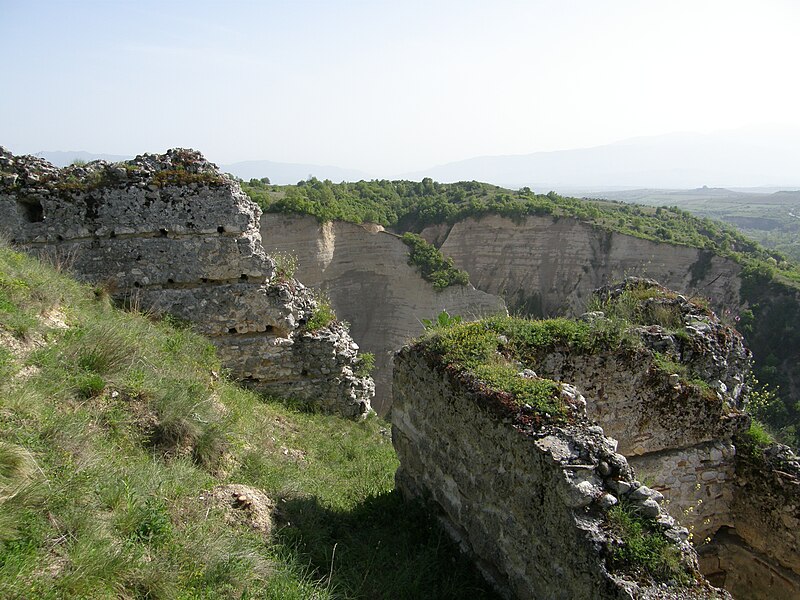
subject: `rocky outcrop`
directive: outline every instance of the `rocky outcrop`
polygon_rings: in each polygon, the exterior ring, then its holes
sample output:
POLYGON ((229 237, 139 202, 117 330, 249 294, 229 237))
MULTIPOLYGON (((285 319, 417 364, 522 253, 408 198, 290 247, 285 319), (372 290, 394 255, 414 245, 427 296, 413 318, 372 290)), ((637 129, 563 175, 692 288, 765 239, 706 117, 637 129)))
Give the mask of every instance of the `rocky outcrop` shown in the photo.
MULTIPOLYGON (((745 383, 752 361, 740 334, 720 321, 710 310, 649 280, 628 277, 623 284, 601 288, 596 293, 613 312, 615 302, 630 302, 631 295, 639 298, 638 315, 651 325, 641 323, 632 330, 643 342, 642 353, 631 361, 619 354, 591 356, 556 351, 539 357, 538 374, 575 385, 587 398, 587 413, 619 441, 619 451, 626 455, 640 478, 647 481, 669 501, 668 512, 691 530, 695 543, 702 548, 702 566, 716 584, 723 585, 737 598, 790 598, 800 596, 800 564, 797 559, 800 548, 800 489, 797 459, 784 447, 780 458, 755 460, 745 441, 749 418, 743 411, 749 392, 745 383)), ((606 318, 597 312, 583 316, 591 320, 606 318)))
POLYGON ((506 311, 501 298, 474 289, 471 285, 466 286, 454 285, 437 292, 408 262, 408 247, 395 235, 374 224, 359 225, 342 222, 319 223, 314 217, 265 213, 261 220, 261 234, 266 251, 290 254, 297 259, 297 276, 305 282, 324 291, 329 297, 337 315, 350 323, 351 334, 362 349, 375 354, 375 371, 376 395, 373 405, 379 414, 386 414, 391 406, 392 390, 392 362, 395 351, 410 339, 423 333, 422 319, 432 319, 443 310, 468 319, 506 311))
POLYGON ((503 403, 502 397, 484 393, 467 378, 445 366, 421 347, 403 348, 395 362, 395 396, 392 414, 393 441, 401 463, 396 483, 406 497, 426 499, 437 512, 451 536, 471 555, 484 574, 506 598, 699 598, 728 597, 695 576, 696 555, 686 540, 688 533, 660 508, 660 495, 635 480, 625 458, 615 451, 616 443, 588 421, 585 415, 577 414, 572 423, 560 426, 532 426, 520 418, 521 411, 503 403), (684 584, 671 580, 659 582, 632 567, 615 569, 611 556, 621 543, 609 523, 608 510, 622 500, 651 517, 673 553, 683 562, 684 584))
POLYGON ((312 331, 306 325, 318 306, 312 291, 292 278, 275 278, 274 263, 264 252, 258 227, 261 211, 235 183, 195 151, 176 149, 161 155, 144 155, 125 163, 108 164, 102 161, 59 169, 35 157, 15 157, 0 148, 0 213, 3 232, 12 242, 30 252, 65 265, 80 278, 104 286, 114 297, 156 314, 168 313, 187 321, 212 340, 233 376, 269 393, 298 398, 324 410, 352 417, 368 413, 373 387, 371 379, 355 375, 357 347, 345 328, 337 323, 312 331))

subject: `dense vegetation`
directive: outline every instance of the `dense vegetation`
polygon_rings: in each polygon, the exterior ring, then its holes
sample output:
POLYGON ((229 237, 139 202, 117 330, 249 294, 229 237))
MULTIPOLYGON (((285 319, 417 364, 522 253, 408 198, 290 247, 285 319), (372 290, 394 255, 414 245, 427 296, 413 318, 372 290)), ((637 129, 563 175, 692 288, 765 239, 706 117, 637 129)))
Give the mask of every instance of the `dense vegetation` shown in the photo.
POLYGON ((432 283, 435 289, 440 290, 452 285, 465 285, 470 282, 468 273, 455 267, 452 258, 446 257, 434 246, 418 235, 409 232, 404 234, 401 239, 410 249, 408 262, 417 268, 424 279, 432 283))
POLYGON ((605 319, 589 322, 564 319, 533 320, 515 317, 497 316, 466 323, 442 313, 435 322, 428 322, 426 335, 418 342, 422 349, 437 356, 441 363, 478 379, 492 391, 508 395, 519 406, 527 405, 527 409, 547 418, 562 420, 568 412, 560 396, 560 385, 546 378, 524 376, 519 373, 526 367, 535 368, 537 361, 545 354, 557 350, 581 353, 592 353, 638 347, 641 343, 632 336, 627 335, 628 323, 621 319, 605 319))
POLYGON ((692 190, 635 190, 602 193, 602 197, 654 206, 670 205, 676 206, 693 214, 729 223, 746 235, 767 247, 789 257, 796 262, 800 262, 800 191, 782 191, 769 194, 763 193, 748 193, 718 188, 705 187, 692 190))
POLYGON ((404 503, 393 487, 397 460, 383 421, 373 418, 357 423, 321 415, 306 414, 243 390, 226 380, 212 346, 189 330, 114 309, 102 289, 84 287, 29 258, 0 245, 0 598, 142 598, 219 599, 493 597, 424 509, 404 503), (230 519, 248 515, 242 506, 210 500, 220 485, 235 483, 263 490, 276 505, 277 520, 270 535, 230 519))

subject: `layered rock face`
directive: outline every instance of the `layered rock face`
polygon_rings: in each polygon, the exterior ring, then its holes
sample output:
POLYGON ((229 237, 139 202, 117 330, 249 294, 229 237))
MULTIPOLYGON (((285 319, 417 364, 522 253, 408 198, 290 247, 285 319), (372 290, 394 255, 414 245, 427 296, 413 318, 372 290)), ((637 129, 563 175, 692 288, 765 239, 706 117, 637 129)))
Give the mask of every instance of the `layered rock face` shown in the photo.
POLYGON ((582 313, 594 289, 632 275, 653 278, 669 288, 687 293, 696 292, 722 305, 738 306, 740 265, 697 248, 653 242, 600 229, 571 218, 529 216, 517 222, 505 217, 490 215, 479 219, 468 218, 451 226, 430 226, 420 234, 454 259, 457 266, 466 270, 476 288, 504 297, 511 311, 539 317, 582 313))
POLYGON ((292 254, 297 260, 297 276, 308 284, 323 290, 329 297, 337 315, 351 323, 351 333, 363 350, 374 353, 376 393, 373 405, 379 414, 387 414, 392 402, 392 365, 394 352, 410 339, 423 333, 422 319, 432 319, 443 310, 468 319, 506 311, 504 302, 499 297, 476 290, 471 286, 451 286, 438 292, 408 264, 408 248, 396 235, 386 232, 378 225, 359 225, 342 222, 318 223, 314 217, 265 213, 261 220, 261 234, 266 251, 292 254))
POLYGON ((426 228, 421 234, 469 274, 472 282, 478 289, 503 296, 512 313, 540 317, 583 313, 593 290, 631 275, 651 278, 688 296, 698 295, 708 299, 717 311, 727 310, 737 315, 750 308, 756 314, 752 330, 746 333, 748 344, 761 365, 768 359, 777 369, 777 379, 783 393, 800 401, 800 333, 800 292, 771 280, 749 285, 743 282, 741 265, 705 250, 645 240, 609 231, 568 217, 530 216, 518 221, 495 215, 478 218, 468 218, 453 225, 437 225, 426 228))
POLYGON ((176 149, 161 155, 144 155, 126 163, 108 164, 102 161, 59 169, 35 157, 15 157, 0 148, 0 211, 3 233, 17 245, 44 258, 61 263, 82 279, 105 286, 115 297, 157 314, 168 313, 187 321, 214 342, 233 376, 269 393, 301 399, 328 411, 354 417, 369 412, 373 385, 371 379, 355 375, 357 347, 344 327, 336 323, 312 332, 305 326, 318 304, 311 291, 294 279, 278 280, 274 275, 274 263, 264 252, 258 227, 260 211, 232 180, 222 174, 196 151, 176 149))
MULTIPOLYGON (((619 441, 619 451, 626 455, 631 466, 669 501, 668 512, 691 530, 695 543, 702 548, 702 568, 715 584, 723 585, 737 598, 792 598, 800 595, 800 565, 797 560, 800 543, 800 491, 796 458, 788 453, 780 467, 736 450, 750 419, 742 410, 749 394, 745 382, 751 367, 751 357, 739 333, 722 323, 713 312, 648 280, 630 277, 621 284, 602 288, 595 293, 610 307, 628 293, 639 297, 638 313, 645 323, 631 330, 644 344, 635 357, 624 353, 581 355, 567 351, 544 354, 537 361, 537 374, 573 384, 587 397, 587 413, 619 441)), ((601 313, 588 313, 581 318, 592 320, 607 318, 601 313)))
POLYGON ((401 463, 396 483, 406 497, 426 499, 432 504, 449 532, 504 597, 529 599, 618 598, 723 598, 728 596, 692 575, 687 583, 656 582, 648 576, 610 567, 609 557, 618 543, 608 524, 607 510, 622 499, 654 519, 689 572, 693 571, 697 556, 686 540, 689 533, 664 512, 659 502, 661 495, 636 481, 625 457, 615 451, 616 443, 586 419, 578 403, 572 424, 561 426, 532 426, 520 418, 523 409, 506 406, 498 398, 488 395, 417 346, 403 349, 395 360, 395 396, 392 414, 393 441, 401 463))

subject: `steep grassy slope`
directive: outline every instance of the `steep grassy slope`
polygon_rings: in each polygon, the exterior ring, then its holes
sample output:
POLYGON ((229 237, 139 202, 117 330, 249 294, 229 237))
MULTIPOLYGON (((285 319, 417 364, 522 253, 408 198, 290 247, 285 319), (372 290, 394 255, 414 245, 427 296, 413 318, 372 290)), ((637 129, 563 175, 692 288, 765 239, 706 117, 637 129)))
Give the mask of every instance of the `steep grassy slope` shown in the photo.
POLYGON ((0 245, 0 598, 347 598, 492 597, 483 584, 421 507, 404 505, 393 487, 397 461, 383 422, 375 418, 359 423, 296 411, 243 390, 227 381, 210 344, 179 324, 149 321, 145 315, 116 311, 102 291, 88 288, 21 254, 0 245))

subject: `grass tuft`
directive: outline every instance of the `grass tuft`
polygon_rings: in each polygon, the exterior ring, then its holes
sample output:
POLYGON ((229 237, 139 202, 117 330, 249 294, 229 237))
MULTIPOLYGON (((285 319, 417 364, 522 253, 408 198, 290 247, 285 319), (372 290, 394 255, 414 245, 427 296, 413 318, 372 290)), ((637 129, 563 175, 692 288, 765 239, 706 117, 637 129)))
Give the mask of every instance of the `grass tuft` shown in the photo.
POLYGON ((654 520, 643 517, 637 513, 634 505, 624 501, 608 510, 607 516, 610 531, 619 541, 619 545, 613 549, 610 559, 613 568, 633 569, 658 581, 688 583, 694 579, 682 562, 679 548, 662 534, 654 520))

